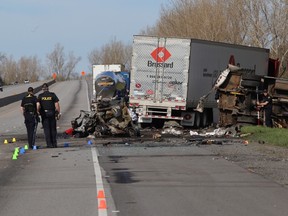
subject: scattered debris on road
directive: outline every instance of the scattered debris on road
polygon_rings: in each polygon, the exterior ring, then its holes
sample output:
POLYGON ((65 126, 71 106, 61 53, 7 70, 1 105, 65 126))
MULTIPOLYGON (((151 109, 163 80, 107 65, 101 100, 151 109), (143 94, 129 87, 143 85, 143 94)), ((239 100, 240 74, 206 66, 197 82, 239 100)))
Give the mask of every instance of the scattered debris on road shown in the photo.
POLYGON ((140 136, 140 130, 137 126, 132 120, 131 113, 125 103, 121 100, 113 100, 105 98, 103 100, 99 100, 96 105, 95 110, 87 111, 81 110, 79 116, 73 120, 71 122, 73 130, 72 135, 79 137, 85 137, 90 136, 101 137, 109 135, 114 136, 126 136, 133 137, 140 136))

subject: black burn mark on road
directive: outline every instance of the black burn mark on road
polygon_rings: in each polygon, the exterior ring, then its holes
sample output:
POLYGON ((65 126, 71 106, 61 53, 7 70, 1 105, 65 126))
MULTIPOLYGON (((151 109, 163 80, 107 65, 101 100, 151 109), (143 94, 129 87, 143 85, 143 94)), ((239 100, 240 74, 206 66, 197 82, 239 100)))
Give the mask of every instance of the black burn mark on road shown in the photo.
POLYGON ((140 182, 137 180, 133 179, 134 174, 132 172, 126 171, 121 171, 119 172, 114 172, 114 175, 116 178, 115 182, 121 184, 126 184, 140 182))
MULTIPOLYGON (((71 92, 71 94, 75 94, 75 97, 73 97, 73 101, 72 99, 69 105, 67 110, 65 110, 65 115, 67 116, 71 116, 68 114, 71 109, 69 109, 79 102, 80 101, 80 97, 84 97, 83 96, 80 91, 82 87, 82 83, 83 82, 79 81, 80 85, 79 83, 77 90, 76 88, 74 92, 71 92)), ((79 112, 80 114, 80 109, 79 112)))
MULTIPOLYGON (((134 175, 132 171, 131 173, 128 168, 113 168, 112 170, 112 174, 115 178, 115 183, 124 184, 135 183, 140 181, 133 179, 134 175)), ((124 157, 118 156, 110 156, 110 161, 114 163, 119 163, 121 159, 124 159, 124 157)))

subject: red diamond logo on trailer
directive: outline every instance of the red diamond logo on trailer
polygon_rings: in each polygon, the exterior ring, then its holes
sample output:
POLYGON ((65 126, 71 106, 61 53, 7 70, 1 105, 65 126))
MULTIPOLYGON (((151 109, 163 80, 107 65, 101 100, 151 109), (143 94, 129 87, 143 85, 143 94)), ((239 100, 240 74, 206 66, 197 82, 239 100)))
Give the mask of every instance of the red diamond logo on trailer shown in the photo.
POLYGON ((157 63, 158 62, 164 62, 169 58, 170 58, 171 55, 169 51, 164 47, 159 47, 155 49, 151 54, 151 55, 157 63))

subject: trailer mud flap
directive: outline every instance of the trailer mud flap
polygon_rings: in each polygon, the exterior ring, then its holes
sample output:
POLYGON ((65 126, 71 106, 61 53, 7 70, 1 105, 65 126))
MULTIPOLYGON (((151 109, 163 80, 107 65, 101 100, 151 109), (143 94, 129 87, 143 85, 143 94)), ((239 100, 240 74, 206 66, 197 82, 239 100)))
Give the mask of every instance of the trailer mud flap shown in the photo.
POLYGON ((195 112, 184 112, 180 115, 184 118, 183 119, 181 122, 181 125, 184 126, 194 126, 195 118, 195 112))
POLYGON ((152 118, 148 117, 139 116, 138 121, 140 123, 152 123, 152 118))

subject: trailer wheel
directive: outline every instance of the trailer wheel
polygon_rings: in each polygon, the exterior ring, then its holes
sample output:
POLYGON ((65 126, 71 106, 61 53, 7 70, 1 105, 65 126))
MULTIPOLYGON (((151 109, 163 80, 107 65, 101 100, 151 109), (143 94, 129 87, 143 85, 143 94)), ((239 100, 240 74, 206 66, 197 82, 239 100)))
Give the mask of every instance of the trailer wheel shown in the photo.
POLYGON ((201 124, 202 127, 206 127, 207 126, 208 116, 207 117, 208 114, 205 110, 202 115, 201 124))
POLYGON ((194 125, 195 127, 199 128, 201 123, 201 114, 199 112, 195 112, 195 116, 194 125))
POLYGON ((192 117, 193 116, 189 113, 186 114, 182 117, 187 121, 189 121, 192 117))

